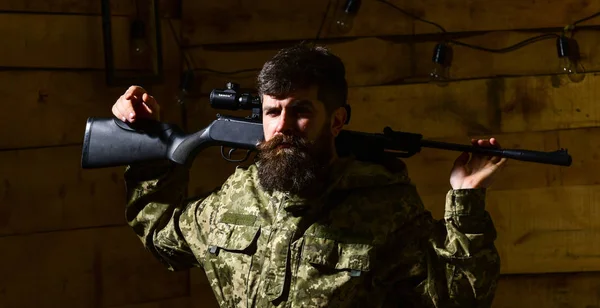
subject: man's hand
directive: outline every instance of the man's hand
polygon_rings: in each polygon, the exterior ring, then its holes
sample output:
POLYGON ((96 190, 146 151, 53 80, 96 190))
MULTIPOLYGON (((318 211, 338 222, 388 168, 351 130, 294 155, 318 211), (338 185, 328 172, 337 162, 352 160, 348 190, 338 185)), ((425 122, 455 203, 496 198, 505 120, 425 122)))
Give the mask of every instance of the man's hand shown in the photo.
POLYGON ((160 120, 160 108, 156 100, 141 87, 137 86, 131 86, 115 103, 112 108, 113 115, 123 121, 128 121, 132 123, 139 118, 151 119, 156 120, 160 120))
MULTIPOLYGON (((500 169, 505 165, 507 158, 473 153, 471 158, 468 152, 463 152, 455 161, 451 173, 450 182, 453 189, 461 189, 488 188, 492 183, 495 176, 500 169)), ((494 137, 488 140, 476 139, 470 140, 473 146, 501 148, 499 144, 494 137)))

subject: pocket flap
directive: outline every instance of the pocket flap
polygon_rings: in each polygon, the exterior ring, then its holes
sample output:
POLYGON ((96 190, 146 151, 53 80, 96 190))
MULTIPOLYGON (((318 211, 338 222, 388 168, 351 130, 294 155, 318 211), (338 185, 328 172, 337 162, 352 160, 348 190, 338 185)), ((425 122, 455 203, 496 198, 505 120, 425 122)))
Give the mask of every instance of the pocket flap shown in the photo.
POLYGON ((368 244, 360 243, 339 242, 335 240, 331 239, 315 237, 306 237, 305 244, 303 250, 303 259, 310 263, 321 265, 341 270, 346 269, 360 271, 370 271, 370 257, 373 251, 373 246, 368 244))
POLYGON ((255 240, 260 229, 260 227, 227 224, 223 223, 218 223, 216 227, 208 237, 208 243, 210 247, 217 247, 225 250, 236 251, 241 251, 245 250, 251 246, 255 240))

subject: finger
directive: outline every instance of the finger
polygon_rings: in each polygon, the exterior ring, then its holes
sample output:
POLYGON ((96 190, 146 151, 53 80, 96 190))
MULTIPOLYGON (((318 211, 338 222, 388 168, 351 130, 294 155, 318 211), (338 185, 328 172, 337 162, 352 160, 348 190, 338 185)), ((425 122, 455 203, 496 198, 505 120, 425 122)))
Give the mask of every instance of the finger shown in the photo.
POLYGON ((127 99, 121 98, 123 99, 120 99, 117 105, 117 107, 122 117, 121 119, 124 121, 128 120, 132 123, 135 119, 136 114, 133 105, 132 101, 127 99), (125 120, 122 119, 125 118, 125 120))
POLYGON ((123 121, 125 121, 126 118, 125 118, 117 107, 117 104, 114 104, 112 108, 112 112, 114 116, 123 121))
POLYGON ((142 97, 143 100, 145 104, 145 107, 150 114, 158 114, 160 110, 160 108, 155 98, 147 93, 144 93, 142 97))
POLYGON ((492 137, 491 139, 490 137, 490 144, 495 147, 497 148, 501 148, 501 146, 499 142, 498 143, 497 139, 492 137))
POLYGON ((479 139, 478 141, 478 145, 482 147, 490 147, 491 145, 489 140, 485 139, 479 139))
POLYGON ((142 96, 145 92, 146 93, 145 89, 139 86, 130 86, 125 93, 125 99, 126 99, 130 100, 134 98, 140 100, 141 103, 142 96))

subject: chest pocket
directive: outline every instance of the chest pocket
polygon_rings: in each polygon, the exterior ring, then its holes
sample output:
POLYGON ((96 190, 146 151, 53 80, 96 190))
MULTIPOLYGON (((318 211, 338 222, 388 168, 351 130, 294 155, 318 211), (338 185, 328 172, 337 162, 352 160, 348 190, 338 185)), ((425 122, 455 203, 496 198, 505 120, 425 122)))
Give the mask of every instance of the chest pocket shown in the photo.
POLYGON ((216 226, 208 236, 209 253, 214 255, 218 254, 221 250, 252 255, 256 250, 256 243, 260 231, 260 227, 240 224, 222 223, 216 223, 216 226))
POLYGON ((344 270, 349 271, 350 276, 356 277, 360 276, 362 272, 367 272, 371 270, 371 261, 374 250, 373 246, 369 244, 356 242, 340 241, 328 238, 314 237, 309 236, 305 238, 305 242, 302 254, 302 259, 307 262, 325 271, 338 270, 344 270))

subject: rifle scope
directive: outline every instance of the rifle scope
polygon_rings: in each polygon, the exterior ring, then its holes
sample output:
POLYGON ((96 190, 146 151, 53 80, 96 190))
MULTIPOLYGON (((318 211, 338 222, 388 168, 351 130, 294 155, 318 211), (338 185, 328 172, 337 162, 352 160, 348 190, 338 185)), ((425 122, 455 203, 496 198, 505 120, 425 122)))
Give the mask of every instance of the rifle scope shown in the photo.
POLYGON ((228 82, 225 90, 215 89, 211 91, 209 100, 212 108, 230 110, 251 110, 257 108, 261 108, 261 101, 259 96, 254 96, 247 93, 239 93, 239 84, 228 82))

